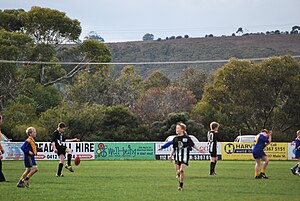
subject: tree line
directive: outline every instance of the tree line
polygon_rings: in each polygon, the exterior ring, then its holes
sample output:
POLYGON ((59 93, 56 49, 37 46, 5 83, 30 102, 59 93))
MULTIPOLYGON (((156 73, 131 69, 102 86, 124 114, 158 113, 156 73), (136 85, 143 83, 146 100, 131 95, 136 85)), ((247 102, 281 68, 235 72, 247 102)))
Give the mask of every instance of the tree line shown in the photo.
POLYGON ((62 48, 58 45, 66 41, 76 42, 81 32, 81 26, 78 20, 67 17, 65 13, 47 8, 32 7, 30 11, 18 10, 5 10, 0 12, 0 60, 53 62, 62 61, 76 61, 78 65, 71 65, 32 63, 0 63, 0 112, 5 119, 1 130, 9 137, 16 141, 25 139, 25 129, 29 126, 36 126, 39 133, 38 140, 49 140, 50 134, 56 127, 59 122, 64 121, 68 126, 66 134, 70 137, 77 137, 87 141, 125 141, 130 140, 143 141, 147 140, 156 141, 164 140, 167 136, 175 133, 175 124, 179 121, 186 123, 188 127, 187 132, 196 136, 202 141, 206 141, 206 132, 211 121, 217 121, 221 123, 222 140, 231 142, 238 133, 256 134, 262 128, 273 129, 275 140, 288 141, 293 139, 295 130, 299 129, 299 117, 300 105, 297 96, 300 90, 300 62, 289 56, 273 57, 260 62, 240 61, 233 58, 214 73, 210 74, 194 68, 186 68, 174 79, 169 79, 167 75, 159 71, 155 71, 143 79, 136 71, 135 66, 129 65, 122 68, 121 72, 116 72, 113 65, 92 65, 87 63, 91 62, 108 63, 112 61, 112 54, 105 44, 97 40, 89 38, 78 45, 66 48, 62 48))

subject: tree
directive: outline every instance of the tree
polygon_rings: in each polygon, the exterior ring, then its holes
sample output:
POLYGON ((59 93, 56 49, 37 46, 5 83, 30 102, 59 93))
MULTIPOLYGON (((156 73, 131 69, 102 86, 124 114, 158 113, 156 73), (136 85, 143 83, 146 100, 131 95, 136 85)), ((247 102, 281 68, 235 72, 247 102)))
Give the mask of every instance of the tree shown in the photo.
MULTIPOLYGON (((87 39, 89 40, 86 40, 81 44, 77 47, 76 47, 80 53, 82 58, 81 62, 89 63, 90 62, 100 62, 107 63, 111 61, 111 54, 107 46, 104 44, 98 41, 91 39, 87 39)), ((94 65, 92 66, 87 64, 83 64, 79 63, 71 70, 64 75, 58 78, 45 83, 44 82, 44 86, 48 86, 62 81, 68 79, 72 78, 79 72, 80 72, 85 69, 88 72, 95 72, 100 70, 104 72, 104 71, 108 69, 106 65, 94 65)))
MULTIPOLYGON (((60 78, 51 82, 51 84, 58 82, 62 80, 74 77, 73 84, 66 87, 66 97, 70 100, 82 104, 86 103, 90 105, 95 104, 103 104, 107 106, 111 106, 114 102, 114 96, 115 84, 108 68, 106 65, 95 65, 91 66, 87 65, 81 65, 79 64, 63 77, 60 78), (78 71, 80 73, 77 75, 78 71)), ((111 62, 111 55, 106 45, 98 41, 92 39, 88 39, 78 46, 78 50, 82 53, 84 60, 94 62, 111 62)))
POLYGON ((205 84, 206 84, 207 76, 204 72, 193 68, 186 68, 188 69, 184 69, 178 78, 180 86, 189 90, 192 91, 198 101, 201 99, 205 84))
MULTIPOLYGON (((41 84, 45 84, 66 75, 66 71, 61 65, 51 64, 47 65, 43 64, 30 64, 28 65, 23 65, 19 72, 21 72, 23 77, 26 78, 33 78, 41 84)), ((29 60, 32 61, 36 61, 49 62, 47 61, 57 62, 59 61, 55 56, 56 51, 53 45, 47 44, 36 44, 38 45, 34 45, 31 49, 31 54, 29 60)))
POLYGON ((206 132, 202 124, 198 123, 191 119, 189 114, 185 112, 182 112, 178 113, 169 113, 165 119, 161 121, 157 121, 151 124, 150 129, 154 136, 154 140, 158 140, 160 141, 166 139, 168 136, 173 135, 176 133, 176 125, 178 122, 182 122, 186 124, 187 126, 187 132, 189 135, 193 135, 197 137, 200 141, 206 141, 207 139, 206 132))
POLYGON ((88 35, 83 38, 86 39, 92 39, 96 40, 100 42, 105 42, 105 40, 98 34, 94 31, 90 31, 88 35))
POLYGON ((164 93, 163 93, 162 89, 158 88, 149 88, 144 94, 144 95, 139 98, 136 102, 132 110, 133 112, 141 118, 142 122, 149 124, 153 122, 162 120, 164 115, 162 110, 163 100, 164 93))
POLYGON ((155 40, 154 39, 154 35, 149 33, 145 34, 143 37, 143 41, 155 40))
POLYGON ((300 31, 300 26, 293 26, 292 29, 291 34, 298 34, 300 31))
POLYGON ((49 109, 55 107, 60 104, 62 100, 62 96, 58 90, 55 87, 51 86, 44 87, 44 86, 35 80, 31 78, 27 78, 22 81, 17 87, 18 95, 19 101, 15 100, 15 102, 31 99, 34 102, 30 103, 35 106, 35 110, 38 115, 42 112, 44 112, 49 109))
POLYGON ((145 94, 138 100, 134 106, 133 111, 136 114, 141 118, 144 123, 150 124, 156 121, 160 121, 164 119, 169 113, 174 112, 191 112, 193 107, 196 102, 195 96, 189 91, 187 89, 175 86, 171 86, 164 89, 156 88, 151 88, 145 92, 145 94))
POLYGON ((238 35, 238 33, 242 34, 243 32, 243 28, 241 27, 240 26, 236 32, 238 35))
POLYGON ((66 135, 69 137, 77 137, 83 140, 92 140, 96 138, 96 140, 102 140, 101 136, 95 137, 96 133, 101 133, 101 125, 106 109, 103 105, 93 104, 94 105, 83 104, 79 104, 68 102, 64 102, 57 107, 47 110, 46 112, 42 113, 39 119, 40 124, 45 127, 49 135, 57 126, 58 122, 64 121, 69 127, 66 131, 66 135))
POLYGON ((296 94, 299 89, 299 85, 295 83, 300 80, 300 66, 299 61, 287 56, 281 57, 274 57, 265 60, 258 64, 248 61, 238 61, 233 59, 216 73, 212 84, 207 85, 202 99, 198 104, 194 111, 194 118, 201 116, 205 125, 214 120, 219 121, 224 125, 223 128, 229 132, 237 132, 241 129, 243 133, 256 133, 263 128, 271 128, 275 133, 274 137, 278 140, 287 140, 283 133, 288 134, 299 127, 299 116, 294 112, 300 110, 300 105, 296 100, 296 94))
POLYGON ((57 10, 49 9, 51 8, 32 7, 31 10, 24 14, 25 21, 24 30, 27 34, 33 38, 36 43, 52 44, 57 45, 66 42, 70 42, 78 40, 81 33, 81 28, 80 23, 77 19, 73 20, 66 16, 66 14, 57 10))
POLYGON ((72 85, 66 86, 66 90, 65 94, 67 99, 75 103, 92 105, 93 104, 102 104, 106 106, 112 106, 114 103, 114 97, 115 83, 110 74, 102 71, 98 71, 94 73, 90 73, 89 71, 85 71, 77 75, 74 80, 72 85))
POLYGON ((5 10, 1 11, 0 9, 0 29, 5 29, 5 30, 10 32, 21 31, 21 30, 24 26, 24 19, 23 14, 26 12, 22 9, 17 9, 19 10, 5 10))
POLYGON ((79 51, 81 52, 86 60, 90 62, 109 62, 112 60, 111 55, 111 54, 108 48, 105 44, 93 39, 84 40, 82 44, 78 46, 79 51))
POLYGON ((3 125, 3 129, 5 130, 8 137, 15 140, 23 140, 24 136, 15 135, 11 132, 12 130, 13 129, 19 125, 27 125, 31 124, 37 120, 37 118, 35 112, 35 108, 30 104, 22 104, 14 103, 5 108, 7 109, 5 109, 2 113, 6 120, 5 121, 3 125))
POLYGON ((135 71, 134 66, 126 66, 122 69, 121 74, 121 75, 116 81, 116 91, 115 104, 123 104, 128 107, 132 107, 134 102, 139 98, 143 90, 142 80, 141 76, 135 73, 135 71))
MULTIPOLYGON (((27 60, 30 54, 30 51, 33 45, 31 38, 24 34, 20 33, 15 33, 6 31, 2 29, 0 32, 0 59, 5 60, 27 60)), ((1 67, 0 74, 0 110, 3 110, 5 106, 5 102, 15 99, 16 95, 16 87, 20 78, 22 81, 23 77, 18 77, 18 71, 19 65, 13 64, 0 63, 0 69, 1 67)))
POLYGON ((143 82, 146 91, 147 90, 151 88, 159 87, 163 89, 170 85, 171 82, 169 78, 162 73, 158 71, 155 71, 151 73, 143 82))
POLYGON ((104 117, 102 123, 102 132, 105 136, 105 140, 116 141, 122 141, 135 140, 135 141, 139 140, 144 140, 144 141, 149 139, 149 134, 146 127, 140 123, 138 117, 134 114, 127 108, 123 106, 119 105, 114 105, 116 106, 109 107, 106 109, 104 117))

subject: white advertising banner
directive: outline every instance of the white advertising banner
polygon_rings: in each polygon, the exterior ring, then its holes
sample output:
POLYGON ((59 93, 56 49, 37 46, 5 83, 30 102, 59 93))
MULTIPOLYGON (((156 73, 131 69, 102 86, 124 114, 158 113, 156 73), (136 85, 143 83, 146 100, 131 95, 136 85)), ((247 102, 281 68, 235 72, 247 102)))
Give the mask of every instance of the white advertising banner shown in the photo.
MULTIPOLYGON (((72 149, 73 153, 73 159, 77 156, 78 156, 83 160, 93 160, 94 158, 94 147, 95 143, 93 142, 66 142, 66 146, 71 149, 72 149)), ((6 160, 23 160, 23 153, 20 147, 22 146, 23 142, 3 142, 2 145, 5 151, 3 155, 3 159, 6 160)), ((39 151, 35 157, 36 160, 58 160, 58 157, 56 153, 54 153, 50 142, 36 142, 38 146, 42 148, 42 151, 39 151)))
MULTIPOLYGON (((193 148, 192 149, 190 153, 190 159, 193 160, 210 160, 210 156, 208 148, 208 143, 206 142, 196 142, 195 145, 199 147, 201 150, 201 152, 200 152, 193 148)), ((158 160, 167 160, 169 155, 170 155, 172 149, 172 145, 164 149, 160 150, 159 149, 160 147, 166 143, 167 142, 156 142, 155 145, 155 158, 158 160)), ((219 159, 221 159, 221 143, 218 142, 217 147, 217 154, 219 159)))
POLYGON ((290 143, 288 143, 288 160, 298 160, 296 159, 295 158, 295 153, 294 155, 293 151, 295 148, 295 142, 294 141, 290 143))

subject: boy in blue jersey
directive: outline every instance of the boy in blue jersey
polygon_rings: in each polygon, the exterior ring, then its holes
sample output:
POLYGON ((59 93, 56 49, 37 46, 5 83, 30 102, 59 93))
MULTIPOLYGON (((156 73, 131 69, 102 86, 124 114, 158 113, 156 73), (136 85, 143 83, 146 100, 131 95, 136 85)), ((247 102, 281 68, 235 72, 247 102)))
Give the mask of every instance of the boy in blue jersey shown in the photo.
POLYGON ((295 175, 296 175, 300 176, 299 170, 300 166, 300 130, 299 130, 295 133, 297 133, 297 136, 295 140, 295 149, 293 151, 295 155, 295 158, 298 159, 298 163, 293 167, 291 168, 291 172, 295 175))
POLYGON ((269 160, 267 156, 264 151, 264 148, 270 144, 272 139, 272 131, 269 131, 265 129, 264 129, 256 136, 255 140, 255 144, 252 151, 253 156, 256 162, 255 167, 255 179, 262 179, 260 178, 268 179, 268 178, 265 173, 269 160), (264 162, 264 163, 261 170, 260 169, 260 161, 263 160, 264 162))
POLYGON ((25 170, 20 179, 18 183, 17 182, 17 187, 22 188, 27 187, 28 189, 29 185, 29 180, 38 170, 38 168, 35 160, 35 156, 37 153, 38 149, 35 143, 34 137, 35 138, 37 133, 35 128, 34 127, 30 127, 26 129, 26 134, 28 135, 28 139, 25 141, 21 147, 21 151, 22 150, 24 154, 24 158, 25 170))

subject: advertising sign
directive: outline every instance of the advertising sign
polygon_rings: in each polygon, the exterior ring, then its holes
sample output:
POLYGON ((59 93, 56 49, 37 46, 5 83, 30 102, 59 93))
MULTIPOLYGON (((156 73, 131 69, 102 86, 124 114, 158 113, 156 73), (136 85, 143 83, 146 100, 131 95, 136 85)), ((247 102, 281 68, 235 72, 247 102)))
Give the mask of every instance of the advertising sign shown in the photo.
MULTIPOLYGON (((190 152, 190 160, 210 160, 210 157, 209 150, 207 142, 196 142, 195 145, 199 147, 201 150, 201 152, 200 152, 193 148, 192 149, 190 152)), ((155 158, 158 160, 168 160, 168 158, 170 154, 172 149, 172 145, 167 148, 160 150, 159 149, 160 147, 166 143, 167 142, 158 142, 156 143, 155 144, 155 158)), ((218 143, 217 146, 217 154, 219 159, 221 159, 221 143, 218 143)))
MULTIPOLYGON (((253 160, 252 151, 252 149, 254 145, 254 143, 247 143, 229 142, 225 142, 223 143, 222 144, 222 159, 225 160, 253 160)), ((267 146, 264 150, 270 160, 287 160, 288 158, 288 148, 287 143, 271 143, 271 144, 267 146)))
MULTIPOLYGON (((66 145, 68 148, 72 149, 73 153, 73 159, 77 156, 78 156, 83 160, 90 160, 94 159, 94 147, 95 143, 93 142, 67 142, 66 145)), ((6 160, 23 160, 23 152, 20 147, 22 146, 23 142, 4 142, 6 143, 2 143, 3 149, 4 147, 5 152, 3 155, 3 159, 6 160)), ((50 142, 37 142, 38 147, 42 147, 42 151, 39 151, 35 157, 36 160, 58 160, 58 158, 57 154, 53 152, 53 149, 50 142)))
POLYGON ((127 159, 134 160, 154 160, 154 143, 152 142, 102 142, 100 143, 96 143, 95 146, 95 159, 98 160, 129 160, 127 159))
POLYGON ((288 160, 297 160, 295 157, 294 148, 295 150, 295 142, 294 141, 290 143, 288 143, 288 160))

